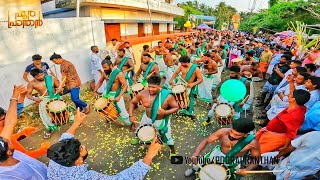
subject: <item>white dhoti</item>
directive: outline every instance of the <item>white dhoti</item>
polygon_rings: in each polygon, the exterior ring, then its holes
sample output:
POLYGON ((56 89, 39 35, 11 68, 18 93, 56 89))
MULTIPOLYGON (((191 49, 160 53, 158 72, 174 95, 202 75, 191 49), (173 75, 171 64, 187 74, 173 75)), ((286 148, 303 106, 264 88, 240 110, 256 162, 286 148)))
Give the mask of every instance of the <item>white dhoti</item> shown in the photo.
POLYGON ((217 79, 217 75, 216 74, 213 74, 209 75, 203 75, 203 81, 202 83, 198 85, 198 95, 201 99, 202 100, 206 102, 211 103, 213 102, 212 95, 212 89, 215 82, 216 84, 217 79))
POLYGON ((244 104, 242 108, 244 109, 242 110, 249 110, 251 107, 253 103, 254 97, 254 92, 253 81, 251 81, 250 84, 250 95, 248 99, 244 104))
POLYGON ((190 57, 190 63, 194 63, 194 62, 198 57, 199 59, 198 55, 194 54, 191 54, 190 57))
MULTIPOLYGON (((96 87, 99 82, 101 77, 101 74, 98 70, 97 72, 93 74, 93 78, 95 82, 95 85, 96 87)), ((106 81, 103 81, 102 85, 101 86, 97 91, 97 92, 101 94, 104 93, 105 87, 106 89, 106 83, 107 85, 106 81)))
MULTIPOLYGON (((121 96, 120 101, 116 103, 120 110, 119 115, 120 115, 119 119, 120 117, 120 120, 124 121, 127 125, 130 125, 131 123, 129 120, 129 115, 126 109, 124 100, 123 96, 121 96)), ((110 99, 114 99, 116 94, 116 92, 112 91, 113 92, 109 92, 110 98, 110 99)))
POLYGON ((155 55, 155 59, 154 60, 157 64, 159 68, 160 72, 160 76, 163 77, 164 77, 164 76, 166 73, 166 68, 167 70, 163 57, 163 55, 155 55))
POLYGON ((39 114, 42 121, 42 122, 46 128, 48 130, 55 126, 51 121, 51 119, 49 115, 48 114, 46 107, 46 104, 51 100, 47 97, 44 97, 42 101, 39 104, 39 114))
MULTIPOLYGON (((140 127, 136 129, 138 129, 142 126, 146 124, 147 124, 153 125, 156 129, 157 130, 161 130, 165 125, 165 121, 164 119, 160 120, 156 120, 153 124, 152 121, 152 119, 148 118, 150 117, 147 117, 146 113, 144 113, 141 119, 139 126, 140 127)), ((168 140, 167 143, 167 145, 174 145, 174 143, 171 133, 171 127, 170 118, 169 118, 167 126, 168 130, 168 131, 165 135, 168 140)))
POLYGON ((164 86, 164 87, 169 88, 171 87, 169 83, 172 76, 176 70, 177 68, 178 67, 174 65, 169 67, 167 65, 166 69, 167 67, 166 72, 166 80, 164 86))

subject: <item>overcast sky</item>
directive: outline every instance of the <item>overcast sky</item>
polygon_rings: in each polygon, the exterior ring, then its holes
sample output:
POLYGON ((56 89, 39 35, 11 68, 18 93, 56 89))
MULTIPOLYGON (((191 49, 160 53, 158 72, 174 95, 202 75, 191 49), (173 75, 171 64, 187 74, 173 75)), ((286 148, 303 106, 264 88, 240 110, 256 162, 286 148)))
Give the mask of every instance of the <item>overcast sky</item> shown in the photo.
MULTIPOLYGON (((223 1, 228 5, 230 5, 237 9, 239 11, 249 11, 249 7, 251 8, 253 5, 253 1, 255 0, 198 0, 199 3, 204 3, 207 5, 215 7, 217 5, 221 2, 223 1)), ((268 0, 256 0, 255 11, 262 9, 268 8, 268 0)), ((175 0, 176 3, 182 2, 186 2, 188 0, 175 0)))

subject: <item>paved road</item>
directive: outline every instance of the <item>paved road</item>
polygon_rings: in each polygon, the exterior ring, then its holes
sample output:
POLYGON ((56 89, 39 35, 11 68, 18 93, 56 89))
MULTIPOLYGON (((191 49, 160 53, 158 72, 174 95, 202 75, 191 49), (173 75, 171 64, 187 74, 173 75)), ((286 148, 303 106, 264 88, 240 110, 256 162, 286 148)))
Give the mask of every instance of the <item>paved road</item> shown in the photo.
MULTIPOLYGON (((143 157, 147 149, 147 145, 136 145, 134 146, 129 143, 134 136, 134 133, 130 132, 128 127, 119 121, 112 123, 106 123, 97 113, 92 111, 87 117, 83 126, 78 131, 76 137, 79 138, 89 151, 89 155, 87 162, 93 170, 109 174, 115 174, 128 167, 143 157)), ((191 156, 198 144, 206 137, 213 132, 221 127, 220 125, 214 124, 208 127, 202 127, 199 119, 205 118, 207 113, 207 104, 197 99, 195 107, 195 110, 198 121, 194 122, 189 118, 175 115, 171 118, 173 136, 178 155, 185 156, 191 156)), ((158 156, 154 159, 151 170, 145 179, 153 179, 157 180, 164 179, 193 179, 196 177, 184 178, 184 171, 191 166, 185 164, 174 165, 170 163, 168 147, 164 147, 158 156)), ((22 144, 26 147, 33 149, 35 144, 46 141, 42 138, 43 132, 39 131, 28 138, 22 140, 22 144)), ((55 132, 49 140, 52 143, 56 143, 61 134, 71 125, 68 124, 61 127, 60 131, 55 132)), ((245 179, 273 179, 271 175, 247 176, 245 179)), ((82 93, 82 97, 89 101, 93 102, 93 97, 89 95, 88 90, 83 92, 82 93)), ((141 106, 134 112, 135 116, 140 117, 143 110, 141 106)), ((206 148, 204 152, 209 152, 215 145, 214 143, 206 148)), ((46 163, 48 162, 48 158, 42 156, 40 160, 46 163)), ((126 95, 126 103, 129 103, 129 96, 126 95)), ((258 92, 260 88, 256 88, 256 92, 258 92)), ((262 86, 259 82, 257 87, 262 86)))

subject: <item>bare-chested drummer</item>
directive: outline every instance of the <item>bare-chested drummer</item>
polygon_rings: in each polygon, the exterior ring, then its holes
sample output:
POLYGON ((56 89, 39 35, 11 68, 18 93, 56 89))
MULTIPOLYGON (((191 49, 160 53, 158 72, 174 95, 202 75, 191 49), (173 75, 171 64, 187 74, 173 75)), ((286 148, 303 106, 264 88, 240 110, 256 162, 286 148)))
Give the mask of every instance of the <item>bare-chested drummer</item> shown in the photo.
MULTIPOLYGON (((232 162, 225 162, 224 160, 230 159, 238 157, 243 157, 246 153, 250 152, 250 157, 254 157, 257 158, 261 155, 259 143, 256 139, 254 135, 250 133, 255 128, 254 124, 251 120, 247 119, 240 119, 232 122, 232 128, 224 128, 220 129, 212 134, 201 142, 197 147, 195 151, 192 156, 194 164, 192 168, 193 169, 189 169, 185 172, 185 176, 189 176, 193 175, 197 171, 199 171, 201 164, 198 165, 196 159, 200 157, 201 152, 205 149, 207 145, 219 141, 221 145, 216 145, 214 149, 203 157, 208 160, 205 162, 214 162, 218 164, 228 164, 229 166, 237 165, 232 162)), ((236 172, 234 168, 230 168, 232 175, 236 172)))
POLYGON ((221 81, 220 78, 219 79, 217 75, 218 71, 218 67, 217 63, 213 60, 212 59, 210 54, 208 53, 207 53, 200 59, 202 60, 197 61, 197 63, 202 62, 203 64, 203 68, 202 72, 203 76, 203 81, 202 83, 198 85, 198 94, 201 100, 205 101, 205 102, 209 103, 208 108, 209 110, 213 101, 212 94, 212 90, 213 86, 217 86, 220 82, 221 81))
MULTIPOLYGON (((170 156, 175 156, 176 152, 174 146, 174 141, 172 137, 171 130, 170 115, 178 111, 179 107, 172 94, 171 95, 169 90, 161 89, 161 80, 160 76, 152 75, 148 80, 148 89, 144 90, 139 93, 132 99, 129 108, 130 120, 133 124, 135 122, 134 113, 133 115, 134 107, 141 101, 143 106, 145 107, 145 112, 142 117, 139 127, 148 124, 153 125, 157 130, 161 136, 162 141, 170 147, 170 156)), ((131 144, 135 145, 139 143, 139 140, 136 138, 134 138, 131 143, 131 144)))
POLYGON ((142 62, 139 69, 135 75, 133 77, 134 82, 137 83, 138 81, 145 85, 146 85, 147 80, 148 78, 151 74, 155 75, 159 75, 160 73, 159 68, 156 62, 150 62, 151 60, 151 55, 148 53, 147 53, 143 55, 142 62), (138 79, 141 74, 143 74, 143 76, 139 79, 138 79))
POLYGON ((114 61, 114 65, 118 67, 118 69, 119 69, 123 72, 125 76, 129 87, 133 85, 132 75, 131 71, 134 70, 134 65, 133 61, 130 57, 126 56, 125 55, 125 50, 123 49, 119 49, 118 52, 118 56, 115 62, 114 61))
POLYGON ((151 53, 155 52, 155 56, 154 61, 157 62, 158 65, 160 70, 160 76, 162 77, 164 76, 166 72, 165 73, 166 69, 166 66, 164 62, 164 54, 165 56, 168 52, 166 48, 164 47, 162 42, 160 40, 158 43, 158 46, 153 47, 151 51, 149 52, 151 53))
POLYGON ((165 59, 164 60, 167 67, 166 72, 166 80, 164 86, 166 88, 170 88, 170 84, 169 83, 172 76, 177 69, 179 67, 174 64, 176 64, 175 61, 175 57, 176 59, 179 55, 175 50, 174 48, 171 48, 165 57, 165 59))
POLYGON ((189 107, 185 110, 180 111, 180 113, 189 116, 194 120, 196 119, 194 115, 194 97, 196 94, 196 86, 201 83, 203 82, 203 77, 200 70, 197 66, 196 64, 190 64, 190 58, 187 56, 182 56, 179 60, 181 64, 177 70, 173 75, 170 80, 170 85, 173 86, 175 78, 181 73, 182 75, 181 77, 186 84, 189 89, 188 88, 189 94, 189 107))
POLYGON ((118 112, 120 116, 120 120, 124 121, 127 125, 131 125, 131 123, 129 120, 129 115, 126 109, 124 101, 123 95, 126 91, 128 87, 124 74, 120 69, 115 67, 110 60, 104 59, 101 63, 103 69, 106 76, 101 76, 101 77, 97 85, 94 90, 94 91, 97 96, 97 91, 103 83, 104 79, 105 81, 106 79, 107 83, 106 89, 103 95, 103 97, 113 99, 117 108, 119 112, 118 112))
POLYGON ((196 59, 200 58, 202 56, 202 52, 200 47, 200 43, 198 42, 196 42, 194 46, 193 44, 189 49, 189 52, 188 53, 191 60, 191 63, 195 63, 196 59))
MULTIPOLYGON (((50 138, 52 133, 54 129, 54 125, 51 120, 51 119, 48 114, 46 109, 46 105, 50 100, 48 96, 48 94, 44 77, 46 77, 41 69, 34 69, 30 71, 31 77, 32 75, 34 79, 28 82, 27 88, 28 92, 27 94, 27 98, 37 103, 39 103, 39 114, 42 121, 46 129, 43 136, 45 139, 50 138), (40 97, 33 97, 32 94, 33 90, 35 90, 39 93, 40 97)), ((57 87, 59 86, 59 81, 55 80, 55 77, 53 77, 54 86, 57 87)))

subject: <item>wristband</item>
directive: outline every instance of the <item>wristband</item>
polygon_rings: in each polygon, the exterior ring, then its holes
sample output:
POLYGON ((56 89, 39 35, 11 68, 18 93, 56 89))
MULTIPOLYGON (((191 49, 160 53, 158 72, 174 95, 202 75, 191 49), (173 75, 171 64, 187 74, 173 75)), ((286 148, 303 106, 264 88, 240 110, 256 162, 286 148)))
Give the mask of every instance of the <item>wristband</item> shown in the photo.
POLYGON ((13 100, 18 101, 18 99, 16 98, 11 98, 10 101, 13 100))

